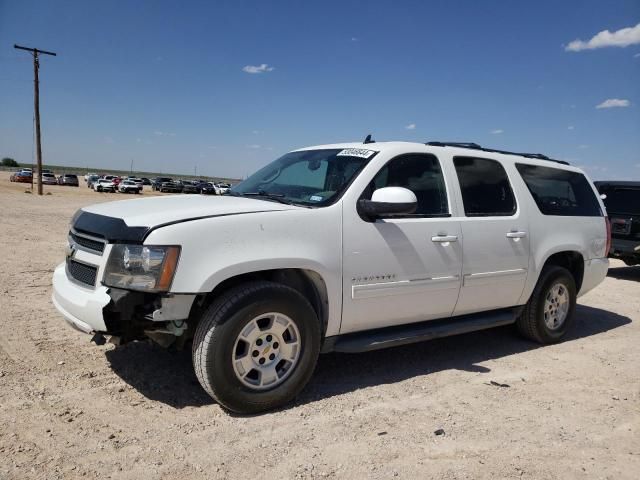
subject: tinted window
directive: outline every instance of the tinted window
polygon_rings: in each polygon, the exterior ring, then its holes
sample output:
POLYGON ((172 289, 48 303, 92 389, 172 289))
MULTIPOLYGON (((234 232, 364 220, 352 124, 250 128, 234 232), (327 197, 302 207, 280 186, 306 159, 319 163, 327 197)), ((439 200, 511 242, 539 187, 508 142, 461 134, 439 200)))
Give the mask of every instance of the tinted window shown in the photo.
POLYGON ((588 181, 582 174, 553 168, 522 164, 515 164, 541 212, 545 215, 574 216, 601 216, 602 212, 594 192, 588 181))
POLYGON ((506 172, 500 163, 494 160, 469 157, 454 157, 454 163, 462 193, 465 216, 504 216, 513 215, 516 211, 516 203, 506 172))
POLYGON ((412 216, 447 216, 449 212, 445 184, 443 176, 438 159, 434 155, 418 154, 411 154, 401 156, 392 160, 381 169, 371 183, 362 197, 370 199, 374 191, 380 188, 391 186, 399 186, 411 190, 416 196, 418 203, 416 211, 412 216))
POLYGON ((640 215, 640 188, 616 187, 611 186, 600 189, 606 196, 604 202, 608 213, 627 213, 635 215, 640 215))

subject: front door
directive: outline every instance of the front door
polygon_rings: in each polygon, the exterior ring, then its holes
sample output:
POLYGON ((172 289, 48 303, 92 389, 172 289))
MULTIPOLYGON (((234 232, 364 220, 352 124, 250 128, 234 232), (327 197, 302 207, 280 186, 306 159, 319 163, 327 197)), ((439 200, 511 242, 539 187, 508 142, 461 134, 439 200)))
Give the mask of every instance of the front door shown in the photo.
POLYGON ((360 217, 354 204, 343 204, 343 309, 341 333, 409 323, 450 316, 456 304, 461 283, 463 244, 459 219, 452 218, 446 182, 438 158, 429 154, 409 154, 394 158, 381 169, 363 194, 363 198, 370 198, 374 190, 388 186, 400 186, 413 190, 418 200, 418 208, 413 215, 367 221, 360 217))

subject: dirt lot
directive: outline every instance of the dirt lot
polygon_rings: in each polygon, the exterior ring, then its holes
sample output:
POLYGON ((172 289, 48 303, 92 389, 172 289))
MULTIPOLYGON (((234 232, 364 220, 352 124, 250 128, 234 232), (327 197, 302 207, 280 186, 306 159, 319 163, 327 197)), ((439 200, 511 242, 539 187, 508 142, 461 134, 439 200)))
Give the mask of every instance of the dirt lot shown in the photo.
POLYGON ((322 356, 310 385, 290 408, 254 417, 240 417, 227 414, 202 391, 191 368, 190 352, 170 353, 148 344, 138 343, 119 348, 89 344, 89 337, 68 328, 50 303, 52 268, 63 259, 69 219, 78 207, 123 196, 93 193, 86 188, 48 187, 51 196, 40 197, 23 193, 29 186, 10 184, 6 172, 0 175, 0 479, 110 478, 121 479, 172 478, 471 478, 637 478, 640 471, 640 267, 629 268, 615 261, 604 284, 579 300, 579 323, 566 343, 542 348, 516 337, 509 327, 366 354, 322 356), (444 435, 433 434, 442 427, 444 435), (491 381, 510 386, 494 386, 491 381))

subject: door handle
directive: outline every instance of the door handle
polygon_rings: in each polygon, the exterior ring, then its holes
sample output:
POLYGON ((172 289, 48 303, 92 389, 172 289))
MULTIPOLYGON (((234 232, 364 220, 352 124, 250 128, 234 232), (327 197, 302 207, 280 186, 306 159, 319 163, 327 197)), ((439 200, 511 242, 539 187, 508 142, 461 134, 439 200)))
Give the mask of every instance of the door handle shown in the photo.
POLYGON ((512 232, 507 232, 506 235, 507 238, 523 238, 527 236, 526 232, 522 231, 510 231, 512 232))
POLYGON ((435 236, 431 237, 431 241, 437 243, 443 243, 456 242, 458 239, 458 237, 454 235, 437 235, 439 236, 435 236))

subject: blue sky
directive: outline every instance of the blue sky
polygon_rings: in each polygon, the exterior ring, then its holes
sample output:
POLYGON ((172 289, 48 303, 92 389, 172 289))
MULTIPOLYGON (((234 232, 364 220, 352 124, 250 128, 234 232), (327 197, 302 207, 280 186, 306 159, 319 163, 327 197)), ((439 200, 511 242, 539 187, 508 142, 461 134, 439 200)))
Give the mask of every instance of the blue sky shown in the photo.
POLYGON ((132 159, 136 169, 204 174, 243 177, 288 150, 312 144, 359 140, 371 132, 377 140, 443 140, 474 141, 491 147, 545 153, 584 167, 592 178, 640 179, 640 29, 626 31, 640 24, 639 0, 583 1, 368 1, 364 2, 236 1, 194 2, 158 1, 125 2, 0 0, 0 155, 26 162, 33 158, 32 123, 32 68, 29 54, 12 49, 14 43, 55 51, 59 55, 41 60, 41 105, 44 159, 47 163, 97 167, 128 168, 132 159), (605 29, 614 35, 601 35, 587 43, 605 29))

